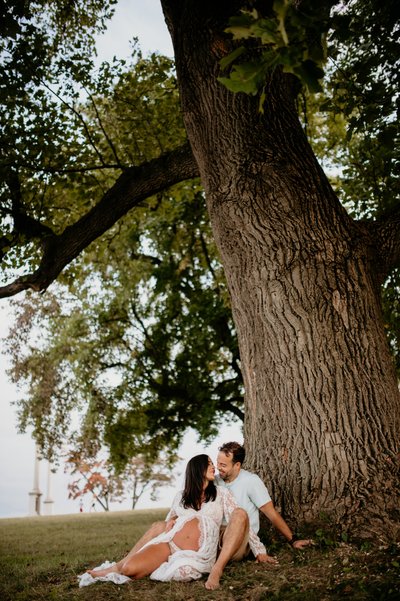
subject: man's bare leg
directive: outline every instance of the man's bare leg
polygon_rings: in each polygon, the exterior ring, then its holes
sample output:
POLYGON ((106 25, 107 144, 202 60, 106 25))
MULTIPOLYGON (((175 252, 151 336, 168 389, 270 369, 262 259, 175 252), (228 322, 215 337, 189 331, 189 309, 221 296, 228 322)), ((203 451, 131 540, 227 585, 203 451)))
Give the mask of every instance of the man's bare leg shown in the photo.
POLYGON ((166 526, 166 522, 161 521, 159 522, 154 522, 151 526, 145 533, 137 542, 134 546, 125 557, 111 567, 101 570, 87 570, 93 577, 97 577, 104 576, 111 572, 121 573, 122 567, 124 564, 148 542, 160 534, 165 531, 166 526))
POLYGON ((245 510, 238 508, 232 514, 224 534, 222 547, 216 562, 213 567, 204 586, 211 591, 219 587, 219 583, 224 569, 229 560, 235 556, 242 545, 249 532, 249 521, 248 516, 245 510))

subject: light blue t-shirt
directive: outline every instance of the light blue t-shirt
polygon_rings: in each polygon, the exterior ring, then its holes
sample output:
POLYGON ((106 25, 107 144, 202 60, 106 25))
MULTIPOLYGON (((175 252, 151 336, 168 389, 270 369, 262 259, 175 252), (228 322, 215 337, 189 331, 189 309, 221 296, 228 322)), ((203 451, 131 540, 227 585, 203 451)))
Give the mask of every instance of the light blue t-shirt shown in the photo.
POLYGON ((241 469, 237 477, 230 483, 224 481, 217 475, 215 483, 219 486, 225 487, 231 491, 240 507, 246 510, 249 516, 250 526, 256 534, 260 528, 259 515, 259 508, 271 500, 268 490, 260 478, 255 474, 243 469, 241 469))

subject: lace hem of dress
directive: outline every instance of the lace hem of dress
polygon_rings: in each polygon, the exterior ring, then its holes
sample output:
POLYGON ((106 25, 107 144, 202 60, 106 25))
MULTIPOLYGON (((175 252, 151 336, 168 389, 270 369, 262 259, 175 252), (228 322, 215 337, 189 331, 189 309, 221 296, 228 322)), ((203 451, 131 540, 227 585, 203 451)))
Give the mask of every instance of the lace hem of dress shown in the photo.
MULTIPOLYGON (((85 587, 100 581, 105 582, 111 582, 115 584, 124 584, 132 581, 130 577, 120 574, 116 572, 111 572, 105 576, 99 577, 94 577, 87 572, 78 576, 78 582, 80 588, 85 587)), ((105 569, 113 566, 116 563, 114 562, 105 561, 104 563, 94 568, 94 571, 105 569)))

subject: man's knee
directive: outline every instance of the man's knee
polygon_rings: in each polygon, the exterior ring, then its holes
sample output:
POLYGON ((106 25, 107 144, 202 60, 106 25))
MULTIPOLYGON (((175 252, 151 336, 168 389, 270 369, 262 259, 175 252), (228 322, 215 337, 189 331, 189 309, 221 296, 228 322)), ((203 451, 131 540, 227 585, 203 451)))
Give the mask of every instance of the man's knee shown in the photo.
POLYGON ((249 525, 249 518, 247 513, 244 509, 240 508, 236 508, 232 513, 229 520, 228 524, 234 522, 237 524, 241 524, 246 527, 249 525))
POLYGON ((236 508, 232 513, 229 520, 227 525, 221 533, 222 535, 222 545, 224 545, 227 539, 231 540, 235 540, 236 544, 241 544, 247 539, 249 530, 249 518, 247 512, 241 508, 236 508))

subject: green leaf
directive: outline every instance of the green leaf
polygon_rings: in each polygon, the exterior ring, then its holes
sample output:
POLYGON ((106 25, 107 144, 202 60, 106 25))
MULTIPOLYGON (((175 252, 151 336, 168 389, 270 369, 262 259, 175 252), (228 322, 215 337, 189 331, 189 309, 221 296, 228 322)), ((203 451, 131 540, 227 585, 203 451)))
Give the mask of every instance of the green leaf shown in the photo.
POLYGON ((324 76, 324 72, 321 67, 320 67, 310 60, 305 60, 300 65, 293 68, 293 73, 297 75, 302 82, 306 85, 311 92, 318 92, 322 91, 322 87, 319 81, 324 76))
POLYGON ((234 92, 243 92, 249 94, 256 94, 265 77, 265 66, 263 63, 247 62, 239 65, 235 65, 232 70, 229 78, 218 78, 218 80, 230 90, 234 92))
POLYGON ((239 16, 232 17, 229 21, 229 27, 225 31, 232 34, 233 39, 243 39, 248 38, 250 34, 250 30, 255 20, 254 13, 244 12, 239 16))
POLYGON ((241 46, 237 48, 232 52, 220 60, 220 65, 223 70, 227 68, 230 64, 245 52, 245 46, 241 46))
POLYGON ((277 17, 278 23, 278 29, 281 35, 283 41, 285 45, 289 45, 289 38, 285 26, 285 21, 286 17, 290 4, 288 0, 275 0, 273 4, 273 9, 277 17))

